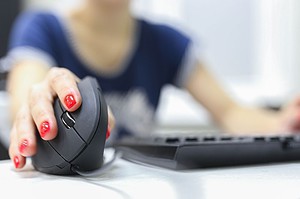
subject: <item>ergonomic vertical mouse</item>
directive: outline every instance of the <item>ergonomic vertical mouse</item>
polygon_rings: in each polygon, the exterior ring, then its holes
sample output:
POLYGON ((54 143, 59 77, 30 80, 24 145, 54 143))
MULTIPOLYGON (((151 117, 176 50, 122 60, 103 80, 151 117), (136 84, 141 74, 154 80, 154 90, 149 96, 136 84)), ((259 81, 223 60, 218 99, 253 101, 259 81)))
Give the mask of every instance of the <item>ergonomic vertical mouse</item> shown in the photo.
POLYGON ((52 140, 48 141, 42 140, 37 131, 37 153, 32 158, 32 164, 36 170, 45 173, 59 175, 74 175, 79 173, 75 171, 90 172, 97 170, 103 166, 104 158, 103 156, 104 152, 108 122, 107 106, 100 87, 96 79, 88 76, 83 79, 77 84, 82 98, 82 104, 75 112, 68 112, 57 97, 54 102, 54 111, 57 122, 58 130, 58 135, 52 140))

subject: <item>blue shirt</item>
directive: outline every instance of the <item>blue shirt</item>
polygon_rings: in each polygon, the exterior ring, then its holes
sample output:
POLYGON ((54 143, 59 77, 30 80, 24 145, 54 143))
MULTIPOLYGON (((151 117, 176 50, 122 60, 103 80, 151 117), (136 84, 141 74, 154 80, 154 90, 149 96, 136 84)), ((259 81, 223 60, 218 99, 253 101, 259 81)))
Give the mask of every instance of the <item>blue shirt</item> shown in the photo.
POLYGON ((161 24, 157 24, 141 19, 136 19, 137 24, 135 43, 134 47, 124 63, 122 69, 118 74, 111 76, 104 75, 94 71, 84 63, 83 59, 78 54, 71 40, 71 36, 66 25, 60 17, 52 13, 44 12, 28 12, 22 14, 16 21, 11 34, 9 52, 7 57, 11 64, 16 61, 23 59, 38 59, 46 63, 50 66, 58 66, 67 68, 81 78, 89 75, 97 78, 106 98, 107 102, 110 106, 116 118, 118 137, 124 135, 135 133, 148 133, 153 125, 153 117, 156 109, 159 103, 160 95, 163 87, 168 84, 177 85, 181 84, 191 67, 184 63, 191 63, 187 59, 192 41, 188 36, 177 30, 169 26, 161 24))

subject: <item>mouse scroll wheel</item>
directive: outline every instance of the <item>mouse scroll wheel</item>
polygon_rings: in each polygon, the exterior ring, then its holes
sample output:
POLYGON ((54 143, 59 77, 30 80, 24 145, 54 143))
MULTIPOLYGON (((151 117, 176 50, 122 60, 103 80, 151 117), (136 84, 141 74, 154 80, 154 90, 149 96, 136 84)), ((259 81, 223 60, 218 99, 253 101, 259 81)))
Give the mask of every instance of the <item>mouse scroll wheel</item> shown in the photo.
POLYGON ((63 123, 66 127, 68 129, 72 128, 75 124, 75 120, 74 119, 70 114, 70 113, 66 111, 66 112, 63 113, 61 117, 61 119, 63 123))

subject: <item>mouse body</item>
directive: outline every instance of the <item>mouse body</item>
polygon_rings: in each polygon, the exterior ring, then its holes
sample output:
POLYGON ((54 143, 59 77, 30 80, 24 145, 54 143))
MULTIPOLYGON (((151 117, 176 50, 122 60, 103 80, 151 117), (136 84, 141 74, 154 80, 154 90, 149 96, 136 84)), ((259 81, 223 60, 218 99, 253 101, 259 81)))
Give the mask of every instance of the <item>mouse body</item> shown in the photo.
POLYGON ((96 79, 88 76, 83 79, 77 84, 82 98, 82 104, 75 112, 68 112, 57 97, 55 100, 53 106, 58 128, 58 135, 52 140, 48 141, 42 140, 37 131, 37 153, 31 157, 34 168, 39 171, 45 173, 59 175, 73 175, 77 174, 75 170, 87 172, 88 171, 92 171, 102 167, 104 160, 103 156, 104 152, 108 122, 108 117, 107 106, 100 87, 96 79))

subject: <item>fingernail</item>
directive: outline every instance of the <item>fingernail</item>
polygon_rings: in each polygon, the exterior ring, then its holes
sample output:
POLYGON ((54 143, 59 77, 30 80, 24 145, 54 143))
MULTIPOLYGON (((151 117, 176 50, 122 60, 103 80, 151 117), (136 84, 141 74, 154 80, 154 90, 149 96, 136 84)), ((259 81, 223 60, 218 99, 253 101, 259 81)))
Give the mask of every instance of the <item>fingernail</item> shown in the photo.
POLYGON ((108 126, 106 134, 106 139, 108 139, 110 137, 111 129, 109 125, 108 126))
POLYGON ((69 109, 72 108, 76 103, 76 101, 73 95, 71 94, 70 94, 65 97, 64 102, 68 109, 69 107, 69 109))
POLYGON ((46 122, 41 123, 40 128, 40 134, 43 139, 50 130, 50 125, 48 121, 44 121, 46 122))
POLYGON ((15 156, 13 160, 15 168, 18 168, 20 163, 19 158, 18 156, 15 156))
POLYGON ((24 139, 21 143, 19 147, 20 154, 21 153, 25 152, 24 151, 28 146, 28 140, 26 139, 24 139))

